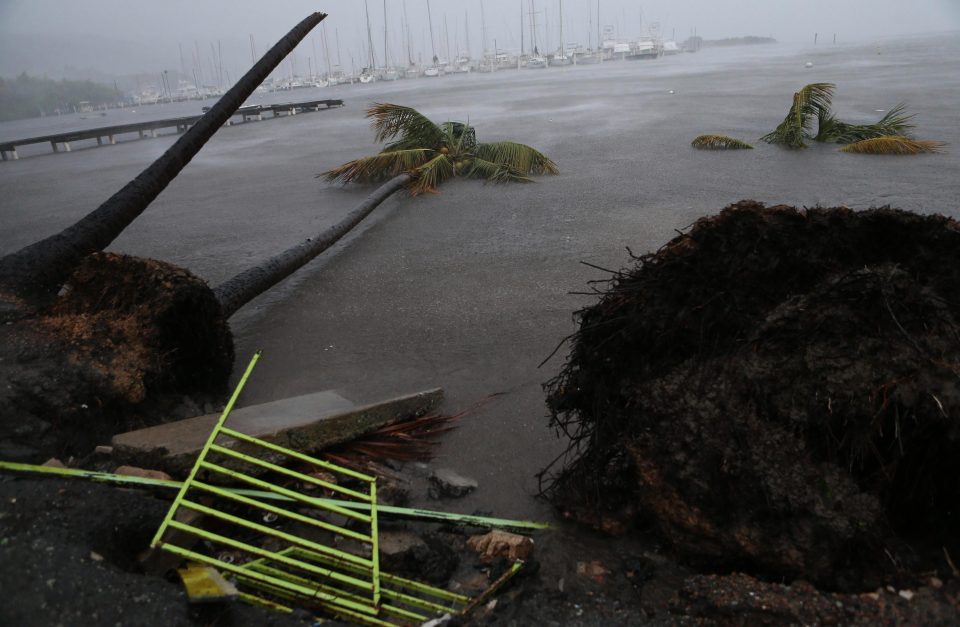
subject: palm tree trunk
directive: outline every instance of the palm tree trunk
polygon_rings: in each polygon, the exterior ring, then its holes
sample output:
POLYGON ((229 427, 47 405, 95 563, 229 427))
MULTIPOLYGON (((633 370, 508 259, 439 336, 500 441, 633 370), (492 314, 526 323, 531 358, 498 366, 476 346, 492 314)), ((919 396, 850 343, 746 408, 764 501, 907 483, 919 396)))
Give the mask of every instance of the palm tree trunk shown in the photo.
POLYGON ((84 256, 105 249, 157 197, 256 88, 314 26, 327 16, 322 13, 313 13, 297 25, 272 48, 193 126, 171 147, 139 175, 96 209, 65 230, 0 259, 0 292, 5 291, 14 296, 38 298, 54 294, 84 256))
POLYGON ((214 289, 214 294, 219 301, 225 318, 232 316, 238 309, 294 272, 334 244, 368 215, 383 201, 391 195, 405 186, 411 179, 410 175, 402 173, 380 186, 342 220, 324 231, 314 238, 309 239, 233 277, 214 289))

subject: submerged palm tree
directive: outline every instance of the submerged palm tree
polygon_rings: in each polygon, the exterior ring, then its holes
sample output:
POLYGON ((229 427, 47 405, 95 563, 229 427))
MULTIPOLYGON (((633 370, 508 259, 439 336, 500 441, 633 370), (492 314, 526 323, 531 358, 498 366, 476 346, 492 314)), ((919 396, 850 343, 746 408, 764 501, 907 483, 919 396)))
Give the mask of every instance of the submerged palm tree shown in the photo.
MULTIPOLYGON (((913 154, 914 147, 904 147, 902 140, 910 141, 909 133, 913 126, 911 122, 913 116, 905 112, 906 103, 900 103, 888 111, 878 122, 871 124, 852 124, 839 120, 831 109, 834 85, 830 83, 813 83, 806 86, 794 94, 793 103, 784 121, 772 132, 761 138, 765 142, 783 145, 790 148, 806 148, 805 140, 812 139, 821 142, 832 142, 840 144, 850 144, 867 140, 880 139, 885 141, 866 145, 864 150, 897 150, 899 154, 913 154), (818 122, 816 135, 811 134, 814 119, 818 122), (900 143, 888 141, 895 137, 900 143)), ((861 150, 844 150, 844 152, 857 152, 861 150)))
POLYGON ((388 103, 375 103, 367 112, 367 117, 372 119, 378 143, 391 140, 378 155, 357 159, 317 175, 332 181, 366 183, 380 182, 407 173, 410 178, 407 187, 412 195, 435 191, 442 182, 457 176, 480 178, 496 182, 532 182, 530 175, 547 173, 556 174, 558 170, 554 162, 530 146, 508 141, 478 144, 474 128, 468 124, 450 121, 437 125, 412 108, 388 103))
POLYGON ((774 131, 762 137, 761 140, 769 143, 783 145, 790 148, 806 148, 805 140, 811 128, 813 119, 820 119, 829 114, 834 87, 832 83, 815 83, 807 85, 794 94, 791 107, 787 115, 774 131))

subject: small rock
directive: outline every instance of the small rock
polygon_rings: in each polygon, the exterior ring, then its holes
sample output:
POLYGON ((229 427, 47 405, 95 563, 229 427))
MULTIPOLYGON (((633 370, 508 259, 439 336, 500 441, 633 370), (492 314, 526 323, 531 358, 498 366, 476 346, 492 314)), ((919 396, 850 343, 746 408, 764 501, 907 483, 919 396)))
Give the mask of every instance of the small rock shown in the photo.
POLYGON ((389 505, 402 507, 408 505, 410 501, 410 491, 407 485, 398 481, 390 481, 388 480, 381 483, 378 480, 377 493, 378 502, 389 505))
POLYGON ((136 477, 171 481, 172 477, 163 471, 147 469, 131 466, 124 465, 119 467, 115 470, 115 474, 136 477))
POLYGON ((96 552, 91 551, 90 555, 90 559, 96 562, 100 562, 104 560, 103 556, 100 554, 96 552))
POLYGON ((67 467, 63 462, 56 458, 50 458, 43 463, 42 466, 50 467, 55 468, 65 468, 67 467))
POLYGON ((577 575, 588 577, 598 584, 603 584, 606 575, 610 573, 599 560, 595 560, 588 562, 577 562, 577 575))
POLYGON ((478 487, 478 482, 472 478, 465 477, 450 469, 442 468, 434 471, 429 477, 430 485, 428 493, 431 498, 436 499, 447 497, 454 498, 458 498, 470 493, 478 487))
POLYGON ((478 553, 482 562, 490 563, 499 558, 504 558, 511 562, 518 560, 526 560, 533 554, 534 541, 528 537, 502 531, 493 531, 486 534, 473 536, 467 540, 467 545, 473 550, 478 553))
POLYGON ((913 591, 909 590, 900 590, 899 592, 899 596, 904 599, 908 601, 909 601, 913 598, 915 594, 913 591))
POLYGON ((446 584, 459 563, 459 556, 437 536, 428 533, 422 537, 407 531, 381 531, 379 537, 380 563, 383 570, 394 574, 422 580, 436 584, 446 584))
POLYGON ((931 577, 928 581, 928 585, 932 588, 939 589, 943 587, 943 581, 937 577, 931 577))
POLYGON ((94 450, 94 454, 100 455, 111 456, 113 451, 113 447, 105 445, 97 445, 94 450))

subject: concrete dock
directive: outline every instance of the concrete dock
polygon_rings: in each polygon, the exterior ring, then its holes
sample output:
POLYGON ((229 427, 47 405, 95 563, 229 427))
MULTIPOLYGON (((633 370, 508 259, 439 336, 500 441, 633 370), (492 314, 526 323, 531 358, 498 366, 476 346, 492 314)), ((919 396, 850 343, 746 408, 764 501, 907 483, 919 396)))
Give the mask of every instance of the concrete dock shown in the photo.
MULTIPOLYGON (((3 161, 19 159, 18 147, 49 142, 54 152, 72 152, 71 142, 95 139, 98 146, 116 144, 118 136, 137 133, 139 140, 147 137, 156 138, 159 130, 174 129, 176 134, 182 133, 202 118, 202 114, 158 120, 145 121, 51 134, 8 141, 0 143, 0 155, 3 161)), ((240 107, 225 125, 230 126, 238 115, 245 122, 255 120, 264 120, 264 112, 271 112, 273 118, 283 115, 294 115, 301 112, 316 111, 343 106, 343 101, 338 99, 312 100, 311 101, 240 107)), ((203 107, 204 114, 210 107, 203 107)))

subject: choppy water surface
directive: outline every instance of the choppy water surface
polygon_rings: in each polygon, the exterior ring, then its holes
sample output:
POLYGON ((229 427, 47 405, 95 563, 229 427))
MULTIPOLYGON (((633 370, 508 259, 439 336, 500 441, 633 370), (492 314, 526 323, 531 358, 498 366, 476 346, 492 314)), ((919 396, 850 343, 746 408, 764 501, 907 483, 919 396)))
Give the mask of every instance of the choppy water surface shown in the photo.
MULTIPOLYGON (((558 452, 559 445, 547 428, 540 384, 557 372, 564 350, 539 370, 537 366, 573 328, 570 313, 592 299, 568 294, 604 275, 579 261, 616 269, 629 262, 626 246, 639 253, 655 249, 699 217, 742 198, 798 205, 892 206, 957 216, 960 193, 960 39, 954 35, 853 46, 760 46, 710 50, 658 60, 348 86, 296 93, 297 99, 344 98, 345 108, 222 129, 148 211, 115 242, 113 250, 165 259, 188 267, 214 284, 336 221, 369 190, 336 188, 314 178, 315 173, 377 149, 363 109, 374 100, 411 105, 439 121, 470 119, 481 140, 512 139, 540 148, 555 160, 563 172, 533 185, 498 186, 455 181, 436 196, 391 199, 348 241, 242 311, 233 321, 240 363, 257 347, 266 352, 243 400, 252 403, 331 388, 359 401, 436 386, 445 387, 450 413, 476 406, 439 448, 440 462, 480 479, 481 490, 451 507, 464 511, 480 508, 505 516, 548 515, 534 498, 534 474, 558 452), (916 116, 916 136, 950 142, 949 154, 899 158, 841 155, 833 145, 814 145, 803 151, 788 151, 756 141, 783 119, 795 89, 814 81, 836 82, 835 108, 843 120, 871 121, 902 100, 916 116), (692 150, 688 142, 704 132, 726 133, 756 144, 753 151, 709 153, 692 150)), ((56 231, 98 205, 173 143, 170 136, 54 155, 46 145, 22 151, 30 157, 0 165, 0 254, 56 231)), ((201 104, 194 102, 0 124, 0 139, 117 123, 198 113, 201 104)), ((265 94, 262 102, 288 101, 290 94, 265 94)))

